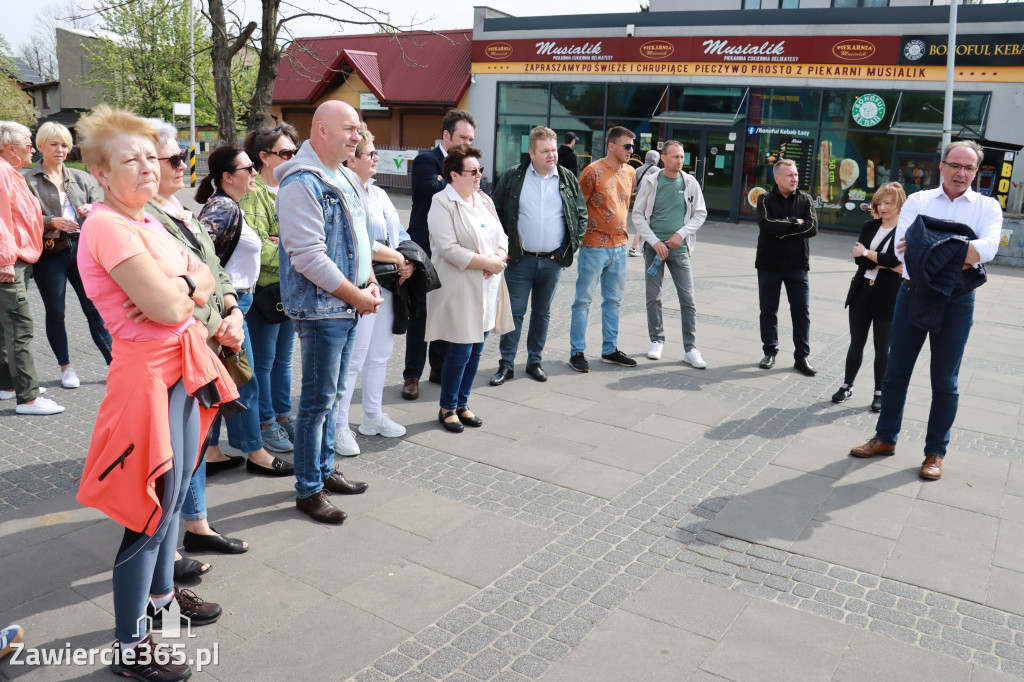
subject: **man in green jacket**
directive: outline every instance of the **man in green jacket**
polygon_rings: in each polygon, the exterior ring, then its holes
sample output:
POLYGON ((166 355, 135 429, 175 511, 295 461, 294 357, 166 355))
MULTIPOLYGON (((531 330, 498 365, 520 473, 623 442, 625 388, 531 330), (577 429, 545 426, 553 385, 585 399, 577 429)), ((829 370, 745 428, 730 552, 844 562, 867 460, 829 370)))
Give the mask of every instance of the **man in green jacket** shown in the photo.
POLYGON ((501 357, 498 370, 489 381, 492 386, 498 386, 514 376, 514 363, 528 301, 533 300, 527 343, 528 357, 525 372, 537 381, 546 381, 547 376, 540 364, 550 317, 550 307, 562 270, 571 265, 587 225, 587 208, 575 174, 558 165, 557 136, 553 130, 539 125, 531 131, 529 149, 531 161, 509 169, 501 176, 492 195, 496 210, 509 240, 509 264, 504 273, 516 329, 501 336, 499 347, 501 357))

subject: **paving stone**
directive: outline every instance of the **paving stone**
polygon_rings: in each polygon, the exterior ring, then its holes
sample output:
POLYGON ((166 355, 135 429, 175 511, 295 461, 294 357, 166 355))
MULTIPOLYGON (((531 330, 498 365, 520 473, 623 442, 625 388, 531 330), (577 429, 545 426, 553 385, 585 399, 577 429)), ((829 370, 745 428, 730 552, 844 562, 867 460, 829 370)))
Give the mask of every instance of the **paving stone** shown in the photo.
POLYGON ((391 652, 374 661, 374 668, 387 675, 394 677, 401 675, 413 665, 414 661, 406 656, 393 652, 391 652))
POLYGON ((481 615, 479 611, 470 608, 466 606, 460 606, 439 620, 437 624, 440 628, 456 634, 465 630, 478 621, 481 615))
POLYGON ((845 615, 842 609, 817 601, 804 599, 806 600, 801 601, 798 607, 801 610, 805 611, 837 621, 842 621, 845 615))
POLYGON ((532 640, 517 634, 506 634, 498 638, 494 644, 494 648, 513 656, 518 655, 528 650, 532 640))
POLYGON ((544 660, 530 654, 525 654, 514 660, 511 665, 512 670, 513 670, 534 679, 540 678, 547 670, 550 665, 544 660))
POLYGON ((912 644, 917 642, 919 637, 918 633, 908 628, 881 620, 871 620, 868 626, 869 631, 880 634, 912 644))
POLYGON ((426 674, 436 678, 443 677, 451 673, 469 659, 467 655, 451 647, 445 647, 431 655, 420 663, 419 669, 426 674))
POLYGON ((452 641, 451 646, 469 654, 474 654, 482 650, 497 638, 500 632, 484 625, 479 624, 471 627, 452 641))
POLYGON ((799 597, 808 598, 812 597, 816 591, 816 588, 806 583, 798 583, 791 590, 793 594, 799 597))
POLYGON ((978 620, 970 617, 964 617, 961 622, 961 627, 968 631, 983 635, 992 639, 1009 643, 1013 641, 1013 632, 1007 628, 1000 625, 995 625, 990 622, 978 620))
POLYGON ((970 660, 972 654, 971 649, 963 645, 946 640, 926 635, 920 635, 919 645, 924 648, 936 651, 965 660, 970 660))
POLYGON ((431 653, 431 649, 413 640, 407 640, 398 646, 398 651, 408 657, 414 660, 421 660, 431 653))
POLYGON ((550 630, 550 626, 539 621, 527 619, 517 624, 513 629, 515 633, 532 640, 537 640, 546 635, 550 630))
POLYGON ((956 627, 959 626, 961 618, 957 613, 937 608, 931 608, 928 615, 932 619, 944 625, 956 627))
POLYGON ((998 625, 1004 625, 1007 616, 998 610, 965 601, 960 601, 957 606, 957 611, 964 615, 989 622, 998 625))
POLYGON ((888 593, 882 592, 878 590, 871 590, 865 595, 865 599, 872 603, 890 607, 894 606, 898 601, 896 597, 888 593))

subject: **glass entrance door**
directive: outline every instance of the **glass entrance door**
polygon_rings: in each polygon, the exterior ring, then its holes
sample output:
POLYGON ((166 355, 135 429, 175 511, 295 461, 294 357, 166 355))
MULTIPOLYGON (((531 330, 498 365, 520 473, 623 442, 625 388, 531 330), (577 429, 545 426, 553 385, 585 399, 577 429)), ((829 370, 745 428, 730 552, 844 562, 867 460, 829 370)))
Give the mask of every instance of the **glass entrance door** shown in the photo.
MULTIPOLYGON (((893 180, 900 182, 903 186, 908 196, 917 191, 934 188, 937 182, 937 171, 939 160, 939 155, 933 155, 902 153, 897 152, 896 157, 896 172, 893 180)), ((879 179, 877 184, 882 184, 883 180, 879 179)))
POLYGON ((683 170, 697 178, 701 186, 709 214, 726 217, 730 220, 736 220, 738 211, 733 198, 735 194, 735 181, 739 178, 735 172, 737 150, 739 146, 736 141, 737 132, 729 130, 689 130, 681 128, 673 128, 668 131, 667 139, 676 139, 684 145, 684 163, 683 170))

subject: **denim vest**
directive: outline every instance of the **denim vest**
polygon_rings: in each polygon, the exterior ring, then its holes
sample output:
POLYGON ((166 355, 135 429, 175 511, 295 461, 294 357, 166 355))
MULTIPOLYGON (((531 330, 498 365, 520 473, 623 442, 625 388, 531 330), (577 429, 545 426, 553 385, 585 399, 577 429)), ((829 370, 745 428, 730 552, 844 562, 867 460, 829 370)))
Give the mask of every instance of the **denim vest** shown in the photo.
MULTIPOLYGON (((354 241, 351 217, 346 206, 336 190, 328 185, 316 174, 310 171, 300 171, 288 176, 281 184, 282 189, 294 180, 307 186, 322 206, 327 255, 349 281, 355 282, 357 273, 356 256, 356 245, 354 241)), ((291 267, 289 255, 284 248, 279 248, 280 279, 282 303, 286 314, 293 319, 352 318, 356 316, 356 310, 352 305, 315 285, 311 281, 291 267)))

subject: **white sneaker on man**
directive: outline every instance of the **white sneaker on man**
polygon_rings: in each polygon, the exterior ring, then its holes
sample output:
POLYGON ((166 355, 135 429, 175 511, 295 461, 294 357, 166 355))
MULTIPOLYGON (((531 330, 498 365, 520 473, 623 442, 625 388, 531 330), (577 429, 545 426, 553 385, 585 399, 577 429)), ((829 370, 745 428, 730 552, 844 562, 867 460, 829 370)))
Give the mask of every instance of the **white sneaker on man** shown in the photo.
POLYGON ((43 397, 38 397, 30 404, 20 404, 16 406, 16 413, 27 415, 48 415, 57 414, 66 410, 54 401, 43 397))
POLYGON ((390 419, 386 413, 381 413, 377 418, 371 419, 365 419, 358 428, 360 433, 367 436, 376 435, 392 438, 404 436, 406 433, 406 428, 390 419))
MULTIPOLYGON (((16 396, 16 390, 0 390, 0 400, 5 400, 14 399, 16 396)), ((44 394, 46 391, 45 387, 40 386, 39 391, 40 395, 44 394)))
POLYGON ((683 361, 698 369, 706 369, 707 364, 702 357, 700 351, 695 348, 684 354, 683 361))
POLYGON ((651 345, 649 350, 647 353, 647 358, 654 360, 659 360, 662 358, 662 354, 664 343, 655 341, 651 345))
POLYGON ((61 372, 61 385, 67 389, 75 389, 80 387, 80 381, 75 371, 72 367, 69 367, 61 372))
POLYGON ((349 428, 338 428, 335 433, 335 443, 334 448, 336 453, 341 456, 348 457, 359 455, 361 451, 356 441, 354 432, 349 428))

